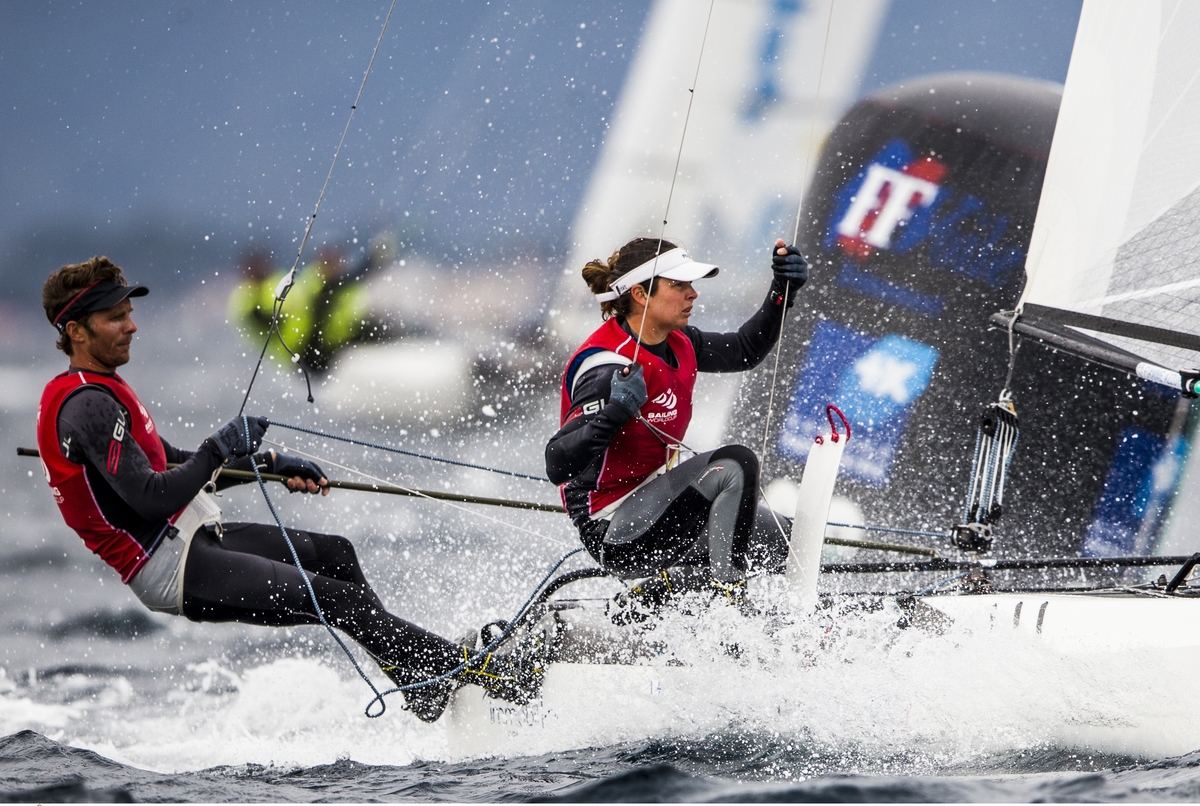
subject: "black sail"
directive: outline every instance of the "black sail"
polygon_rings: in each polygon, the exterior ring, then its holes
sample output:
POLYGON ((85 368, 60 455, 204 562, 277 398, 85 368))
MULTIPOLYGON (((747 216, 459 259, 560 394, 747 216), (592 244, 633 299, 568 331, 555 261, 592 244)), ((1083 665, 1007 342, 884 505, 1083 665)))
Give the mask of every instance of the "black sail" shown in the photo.
MULTIPOLYGON (((812 276, 786 326, 763 478, 798 477, 826 402, 842 406, 856 430, 844 457, 837 493, 858 503, 868 524, 944 531, 961 519, 979 413, 1001 391, 1007 374, 1009 333, 988 323, 993 312, 1015 308, 1024 284, 1024 268, 1061 97, 1058 85, 996 75, 952 74, 924 77, 880 91, 855 105, 831 132, 805 199, 800 244, 813 263, 812 276)), ((1179 395, 1073 357, 1029 346, 1019 350, 1012 388, 1023 426, 998 531, 997 551, 1021 553, 1131 553, 1147 549, 1157 527, 1155 501, 1147 502, 1146 481, 1174 443, 1168 438, 1179 395)), ((769 365, 746 384, 731 421, 730 438, 760 447, 770 380, 769 365)))

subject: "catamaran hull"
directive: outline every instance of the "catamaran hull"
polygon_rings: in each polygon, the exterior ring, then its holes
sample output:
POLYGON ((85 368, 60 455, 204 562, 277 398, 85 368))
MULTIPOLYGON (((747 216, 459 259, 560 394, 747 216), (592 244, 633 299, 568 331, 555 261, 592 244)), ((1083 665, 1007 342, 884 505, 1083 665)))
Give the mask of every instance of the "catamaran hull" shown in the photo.
MULTIPOLYGON (((1176 707, 1189 699, 1200 677, 1190 672, 1200 664, 1200 598, 1112 594, 1007 593, 927 596, 864 612, 902 616, 865 650, 860 644, 843 656, 845 635, 860 629, 854 613, 813 619, 810 639, 797 647, 794 661, 775 669, 745 668, 732 658, 724 671, 662 661, 673 654, 661 645, 656 658, 646 653, 646 636, 631 638, 631 628, 610 625, 602 634, 595 613, 566 613, 590 623, 586 642, 595 652, 606 639, 613 648, 602 662, 554 662, 548 667, 540 697, 522 707, 491 698, 475 686, 458 691, 445 717, 449 752, 456 757, 524 755, 682 735, 702 735, 740 721, 747 713, 772 714, 786 730, 812 728, 815 735, 838 735, 838 727, 818 723, 832 713, 860 720, 872 698, 912 698, 942 712, 954 737, 977 729, 984 743, 1001 721, 1012 720, 1048 741, 1083 750, 1159 757, 1188 751, 1195 731, 1180 722, 1187 710, 1176 707), (897 654, 911 653, 914 645, 938 662, 902 685, 896 681, 897 654), (996 688, 996 675, 1015 675, 1022 681, 1006 695, 996 688), (865 657, 870 668, 866 678, 841 675, 848 662, 857 670, 865 657), (1143 679, 1148 664, 1157 670, 1144 691, 1128 681, 1143 679), (986 704, 964 705, 963 691, 977 692, 986 704), (933 679, 948 673, 956 677, 952 689, 933 679), (782 695, 778 712, 759 701, 782 695), (882 691, 863 692, 864 679, 882 691)), ((884 720, 896 708, 886 704, 884 720)))
POLYGON ((1056 650, 1069 653, 1099 653, 1129 650, 1148 650, 1166 651, 1184 648, 1200 648, 1200 598, 1156 597, 1141 595, 1013 593, 1007 594, 933 596, 920 599, 920 607, 948 616, 957 628, 980 632, 1014 631, 1031 637, 1056 650))

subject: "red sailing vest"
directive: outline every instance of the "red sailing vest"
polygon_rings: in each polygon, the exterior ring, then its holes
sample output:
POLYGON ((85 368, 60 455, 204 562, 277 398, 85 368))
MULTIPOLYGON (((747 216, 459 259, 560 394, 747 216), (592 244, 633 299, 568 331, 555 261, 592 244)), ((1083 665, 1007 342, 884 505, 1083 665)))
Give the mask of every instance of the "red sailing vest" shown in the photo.
MULTIPOLYGON (((606 450, 596 487, 589 495, 589 513, 595 513, 625 496, 667 462, 667 450, 663 440, 678 443, 686 433, 692 414, 693 391, 697 373, 697 364, 693 343, 677 331, 667 336, 667 343, 676 356, 679 366, 674 368, 644 348, 637 351, 637 363, 642 366, 648 394, 647 401, 640 410, 643 417, 661 432, 661 438, 637 419, 630 419, 618 433, 606 450)), ((610 318, 579 347, 567 365, 569 369, 584 351, 608 350, 633 360, 636 340, 623 330, 615 318, 610 318)), ((561 391, 560 427, 566 423, 571 413, 570 391, 565 371, 561 391)), ((561 486, 565 501, 566 484, 561 486)))
MULTIPOLYGON (((131 388, 117 375, 110 376, 84 371, 69 371, 51 380, 45 387, 38 410, 37 429, 38 446, 45 475, 66 523, 79 534, 89 549, 120 573, 122 582, 127 583, 150 557, 143 546, 129 533, 110 524, 97 503, 87 479, 84 466, 67 460, 59 447, 57 421, 61 405, 70 394, 87 385, 104 386, 128 411, 131 419, 124 428, 146 455, 153 470, 158 473, 167 469, 166 455, 152 418, 131 388)), ((125 434, 119 424, 110 443, 109 464, 115 470, 125 434)))

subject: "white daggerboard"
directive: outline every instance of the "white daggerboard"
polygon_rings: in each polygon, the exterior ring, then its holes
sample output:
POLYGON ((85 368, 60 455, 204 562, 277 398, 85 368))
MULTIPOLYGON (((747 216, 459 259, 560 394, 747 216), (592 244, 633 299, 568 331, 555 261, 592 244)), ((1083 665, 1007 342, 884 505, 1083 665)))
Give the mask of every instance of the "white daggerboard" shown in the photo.
POLYGON ((807 458, 798 493, 797 506, 792 527, 786 575, 795 603, 801 609, 812 607, 817 602, 817 584, 820 572, 820 557, 833 494, 843 452, 850 436, 850 425, 840 410, 831 405, 825 408, 830 424, 830 435, 817 435, 807 458), (844 433, 839 434, 833 418, 835 412, 844 424, 844 433))

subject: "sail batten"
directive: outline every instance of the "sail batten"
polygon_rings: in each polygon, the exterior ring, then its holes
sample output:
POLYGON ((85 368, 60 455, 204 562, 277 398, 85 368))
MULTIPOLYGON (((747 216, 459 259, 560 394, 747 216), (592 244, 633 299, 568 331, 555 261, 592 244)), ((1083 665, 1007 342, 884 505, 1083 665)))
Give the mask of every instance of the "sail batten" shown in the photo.
MULTIPOLYGON (((1085 0, 1026 266, 1027 282, 1017 309, 1030 326, 1052 322, 1054 346, 1070 351, 1073 338, 1080 341, 1080 355, 1097 354, 1096 339, 1155 366, 1176 370, 1200 366, 1200 49, 1194 45, 1200 30, 1200 4, 1183 0, 1085 0)), ((1122 359, 1131 373, 1138 363, 1122 359)))

